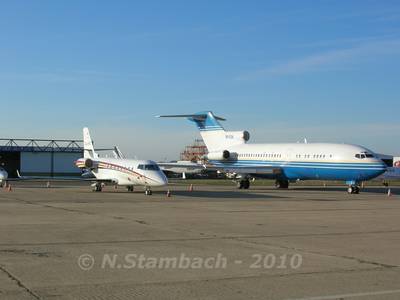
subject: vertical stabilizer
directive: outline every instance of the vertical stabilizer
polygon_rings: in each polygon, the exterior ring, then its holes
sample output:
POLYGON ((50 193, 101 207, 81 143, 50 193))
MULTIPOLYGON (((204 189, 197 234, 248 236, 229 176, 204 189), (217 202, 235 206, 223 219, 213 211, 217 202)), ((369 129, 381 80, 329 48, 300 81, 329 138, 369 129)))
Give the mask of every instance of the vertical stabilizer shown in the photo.
POLYGON ((90 135, 89 130, 86 126, 84 129, 83 127, 83 132, 84 150, 84 158, 98 158, 98 154, 95 152, 92 140, 90 135))
POLYGON ((185 117, 189 120, 195 123, 199 130, 205 144, 209 152, 224 150, 232 146, 239 145, 247 142, 249 138, 249 133, 246 131, 225 131, 221 125, 219 121, 225 121, 225 119, 214 115, 211 111, 206 111, 188 115, 164 115, 158 117, 185 117))

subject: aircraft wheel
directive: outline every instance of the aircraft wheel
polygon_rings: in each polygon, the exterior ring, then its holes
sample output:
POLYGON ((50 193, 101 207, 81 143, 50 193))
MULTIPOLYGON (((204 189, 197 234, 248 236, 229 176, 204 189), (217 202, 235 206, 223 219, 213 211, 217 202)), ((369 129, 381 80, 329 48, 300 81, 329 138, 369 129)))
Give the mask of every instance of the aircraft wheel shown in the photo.
POLYGON ((102 187, 101 183, 96 183, 96 184, 93 189, 93 191, 97 192, 101 192, 102 191, 102 187))
POLYGON ((243 189, 244 185, 243 187, 243 181, 241 180, 237 182, 237 188, 239 189, 243 189))
POLYGON ((132 186, 128 186, 127 188, 128 192, 133 192, 134 191, 134 187, 132 186))
POLYGON ((145 195, 152 195, 152 191, 150 189, 146 189, 145 191, 145 195))
POLYGON ((351 186, 349 186, 348 189, 348 193, 351 194, 359 194, 360 190, 360 187, 355 185, 351 186))
POLYGON ((275 185, 276 188, 281 189, 287 189, 289 186, 289 181, 287 180, 276 180, 275 185))
POLYGON ((250 187, 250 181, 248 180, 244 180, 243 183, 243 188, 245 189, 249 189, 250 187))

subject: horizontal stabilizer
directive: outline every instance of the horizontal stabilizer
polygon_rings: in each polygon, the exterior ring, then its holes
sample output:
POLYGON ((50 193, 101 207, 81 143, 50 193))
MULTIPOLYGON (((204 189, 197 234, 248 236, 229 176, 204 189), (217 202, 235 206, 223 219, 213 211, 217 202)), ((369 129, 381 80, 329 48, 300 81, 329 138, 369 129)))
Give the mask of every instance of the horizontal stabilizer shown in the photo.
MULTIPOLYGON (((199 114, 191 114, 173 115, 160 115, 155 117, 160 118, 191 118, 195 120, 202 121, 206 119, 207 118, 207 114, 203 113, 199 114)), ((217 120, 224 121, 226 121, 226 119, 221 117, 216 116, 212 116, 217 120)))

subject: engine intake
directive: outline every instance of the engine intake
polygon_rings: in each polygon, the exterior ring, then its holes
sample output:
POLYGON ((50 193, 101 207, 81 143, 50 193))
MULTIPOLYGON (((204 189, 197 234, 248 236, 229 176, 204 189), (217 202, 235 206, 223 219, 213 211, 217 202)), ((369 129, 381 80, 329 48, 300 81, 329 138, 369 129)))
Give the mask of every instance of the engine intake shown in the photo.
POLYGON ((93 161, 93 160, 89 158, 85 160, 85 164, 84 162, 86 168, 89 169, 93 169, 97 168, 97 162, 93 161))
POLYGON ((207 154, 207 159, 210 160, 226 160, 233 159, 235 158, 235 154, 230 152, 231 151, 225 150, 224 151, 218 152, 211 152, 207 154))

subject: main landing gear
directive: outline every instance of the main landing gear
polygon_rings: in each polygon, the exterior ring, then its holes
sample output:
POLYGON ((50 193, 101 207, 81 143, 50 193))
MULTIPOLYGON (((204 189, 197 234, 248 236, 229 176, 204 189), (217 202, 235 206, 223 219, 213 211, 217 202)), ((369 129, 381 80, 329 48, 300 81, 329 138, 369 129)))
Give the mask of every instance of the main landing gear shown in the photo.
POLYGON ((101 192, 103 187, 103 184, 98 182, 94 184, 93 187, 93 191, 96 192, 101 192))
POLYGON ((287 180, 283 180, 277 179, 275 183, 275 187, 278 189, 288 189, 289 185, 289 181, 287 180))
POLYGON ((134 190, 134 186, 127 186, 128 193, 129 192, 133 192, 134 190))
POLYGON ((238 181, 237 184, 238 189, 249 189, 250 185, 250 180, 248 179, 245 179, 238 181))
POLYGON ((348 193, 351 194, 359 194, 360 190, 360 187, 357 185, 350 185, 348 188, 348 193))

